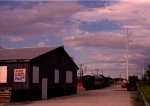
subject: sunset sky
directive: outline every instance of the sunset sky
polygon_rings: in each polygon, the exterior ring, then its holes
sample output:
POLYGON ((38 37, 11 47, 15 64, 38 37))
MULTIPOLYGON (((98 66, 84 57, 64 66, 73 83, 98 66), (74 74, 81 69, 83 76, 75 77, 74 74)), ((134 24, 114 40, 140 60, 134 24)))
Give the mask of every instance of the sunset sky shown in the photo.
POLYGON ((142 74, 143 64, 143 60, 146 67, 150 62, 150 0, 89 0, 45 0, 47 1, 23 0, 18 1, 16 0, 3 0, 5 1, 0 0, 0 46, 6 48, 34 47, 49 46, 56 46, 64 45, 65 49, 72 58, 73 56, 75 61, 77 64, 84 64, 83 69, 87 66, 87 71, 92 71, 96 73, 95 69, 100 69, 99 74, 103 73, 105 76, 118 77, 125 77, 126 63, 126 43, 127 29, 128 27, 129 55, 129 75, 138 75, 142 74))

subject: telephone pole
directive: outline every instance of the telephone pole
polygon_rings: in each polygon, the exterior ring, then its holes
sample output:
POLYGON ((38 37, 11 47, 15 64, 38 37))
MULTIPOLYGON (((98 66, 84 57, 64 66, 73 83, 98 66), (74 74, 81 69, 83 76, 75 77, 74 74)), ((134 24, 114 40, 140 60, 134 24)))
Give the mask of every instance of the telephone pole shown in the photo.
POLYGON ((83 71, 82 68, 83 64, 79 64, 80 68, 80 77, 84 76, 83 75, 83 71))
POLYGON ((85 74, 87 70, 87 66, 85 66, 85 74))
POLYGON ((143 60, 143 71, 142 69, 143 73, 143 77, 145 73, 145 68, 144 70, 145 65, 144 62, 144 58, 143 60))
POLYGON ((126 42, 126 78, 128 82, 129 78, 128 80, 129 76, 129 66, 128 63, 129 65, 128 58, 128 47, 129 49, 128 40, 128 27, 127 29, 126 42))
POLYGON ((99 69, 96 69, 97 74, 98 76, 98 73, 99 69))

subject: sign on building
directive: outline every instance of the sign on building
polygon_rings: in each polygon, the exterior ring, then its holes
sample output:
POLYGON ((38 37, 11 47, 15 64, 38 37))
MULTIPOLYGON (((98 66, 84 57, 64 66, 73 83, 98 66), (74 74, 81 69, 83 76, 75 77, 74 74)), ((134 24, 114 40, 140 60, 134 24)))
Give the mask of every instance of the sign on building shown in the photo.
POLYGON ((25 82, 26 74, 26 69, 14 69, 14 82, 25 82))

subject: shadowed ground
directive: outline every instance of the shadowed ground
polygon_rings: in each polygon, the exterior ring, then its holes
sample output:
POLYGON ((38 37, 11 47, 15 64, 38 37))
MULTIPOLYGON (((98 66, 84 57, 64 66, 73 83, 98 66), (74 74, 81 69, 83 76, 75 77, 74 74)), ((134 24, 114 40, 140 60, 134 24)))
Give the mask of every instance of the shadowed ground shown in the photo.
POLYGON ((65 96, 61 97, 53 98, 46 100, 28 102, 22 102, 7 104, 1 104, 0 106, 132 106, 132 101, 131 97, 132 93, 128 92, 127 92, 125 88, 121 88, 120 86, 111 86, 106 88, 95 90, 84 90, 83 88, 79 88, 78 90, 78 94, 73 95, 69 96, 65 96))

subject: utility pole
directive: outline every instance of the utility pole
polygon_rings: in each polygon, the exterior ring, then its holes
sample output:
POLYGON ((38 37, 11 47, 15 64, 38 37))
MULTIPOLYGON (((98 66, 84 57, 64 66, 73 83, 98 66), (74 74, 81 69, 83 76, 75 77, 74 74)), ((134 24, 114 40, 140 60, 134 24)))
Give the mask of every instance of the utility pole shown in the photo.
POLYGON ((120 73, 120 80, 122 76, 121 75, 120 73))
POLYGON ((87 66, 85 66, 85 74, 87 70, 87 66))
POLYGON ((83 64, 79 64, 80 68, 80 77, 84 76, 83 75, 83 71, 82 68, 83 64))
POLYGON ((98 73, 99 69, 96 69, 97 74, 98 76, 98 73))
POLYGON ((128 82, 129 78, 129 66, 128 63, 129 65, 128 58, 128 47, 129 49, 128 45, 129 47, 128 42, 128 29, 127 27, 127 31, 126 42, 126 78, 128 82))
POLYGON ((144 73, 142 73, 144 77, 145 71, 144 66, 145 68, 144 60, 143 58, 143 70, 141 71, 144 73))

